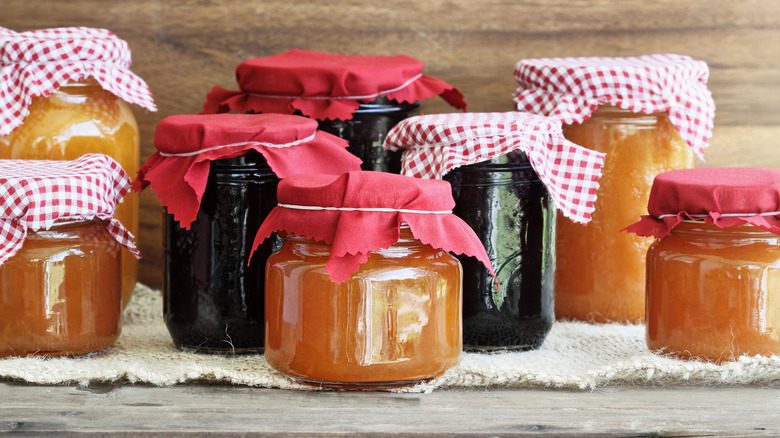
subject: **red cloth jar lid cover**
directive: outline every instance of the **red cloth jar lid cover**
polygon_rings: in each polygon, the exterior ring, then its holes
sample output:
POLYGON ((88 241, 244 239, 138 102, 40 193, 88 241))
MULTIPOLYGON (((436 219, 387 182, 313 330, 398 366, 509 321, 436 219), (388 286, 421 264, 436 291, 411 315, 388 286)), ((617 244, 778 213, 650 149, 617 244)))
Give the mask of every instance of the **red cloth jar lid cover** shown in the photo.
POLYGON ((65 83, 94 77, 101 87, 128 102, 137 104, 151 111, 157 111, 151 93, 146 83, 130 71, 131 56, 128 44, 107 30, 82 27, 72 27, 36 30, 19 33, 0 27, 0 135, 7 135, 24 122, 29 113, 29 106, 33 97, 47 97, 65 83))
POLYGON ((139 258, 140 254, 135 245, 133 235, 117 220, 112 217, 117 204, 130 190, 130 180, 119 164, 110 157, 100 154, 88 154, 72 161, 28 160, 0 160, 0 236, 0 263, 4 263, 20 249, 26 238, 28 229, 34 230, 49 229, 56 220, 65 219, 91 220, 96 218, 106 221, 106 228, 117 241, 139 258))
POLYGON ((359 270, 359 266, 368 260, 370 252, 389 247, 398 242, 401 223, 406 222, 415 238, 425 244, 451 252, 478 258, 493 273, 490 261, 481 242, 468 224, 453 214, 454 201, 449 183, 442 180, 426 180, 388 173, 368 171, 353 171, 338 176, 328 175, 300 174, 283 179, 278 186, 277 196, 279 204, 269 215, 259 229, 254 242, 254 248, 276 231, 282 231, 333 245, 325 270, 333 282, 347 281, 351 274, 359 270))
POLYGON ((211 115, 177 115, 166 117, 156 127, 154 143, 158 150, 146 161, 139 171, 133 187, 139 191, 148 185, 157 192, 158 198, 184 229, 188 228, 197 215, 210 171, 210 161, 233 158, 252 150, 261 153, 271 169, 280 179, 296 173, 317 173, 336 174, 359 169, 362 160, 346 151, 347 141, 327 133, 317 130, 317 121, 303 117, 279 114, 215 114, 211 115))
POLYGON ((672 229, 684 220, 702 221, 723 228, 749 224, 780 235, 780 169, 763 169, 729 167, 725 168, 701 168, 674 170, 659 174, 654 180, 648 203, 648 215, 623 230, 643 236, 663 237, 669 234, 672 229))
POLYGON ((579 146, 565 139, 562 134, 560 121, 542 116, 519 112, 483 113, 441 114, 416 116, 404 120, 392 128, 385 140, 384 148, 391 150, 403 150, 402 163, 402 174, 422 178, 440 178, 452 169, 459 166, 483 162, 516 150, 525 152, 538 176, 547 187, 557 207, 573 221, 585 223, 590 221, 605 155, 579 146))
POLYGON ((686 56, 670 54, 657 54, 637 57, 615 58, 594 57, 529 59, 521 60, 516 64, 514 74, 519 86, 513 95, 518 109, 554 117, 567 124, 584 122, 600 105, 611 104, 628 110, 649 114, 655 112, 666 112, 682 138, 701 159, 712 133, 715 105, 711 94, 706 85, 709 73, 706 63, 686 56))
POLYGON ((215 86, 207 96, 202 113, 213 113, 230 111, 292 114, 299 110, 303 115, 320 120, 329 119, 349 120, 362 102, 370 102, 381 96, 401 102, 412 102, 439 95, 453 107, 465 110, 466 104, 460 91, 445 82, 422 74, 423 63, 406 55, 383 56, 339 55, 294 49, 273 56, 246 60, 237 66, 236 75, 240 91, 231 91, 215 86))

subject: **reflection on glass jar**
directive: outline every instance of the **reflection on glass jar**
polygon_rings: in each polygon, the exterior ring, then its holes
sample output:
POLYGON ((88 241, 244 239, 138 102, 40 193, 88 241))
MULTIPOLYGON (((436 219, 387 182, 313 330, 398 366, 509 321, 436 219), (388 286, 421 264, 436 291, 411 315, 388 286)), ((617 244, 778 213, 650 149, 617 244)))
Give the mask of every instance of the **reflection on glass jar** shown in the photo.
POLYGON ((76 355, 95 352, 112 345, 121 332, 121 302, 120 245, 108 232, 103 221, 60 220, 48 230, 29 231, 21 249, 0 268, 0 356, 16 356, 39 355, 45 356, 76 355))
POLYGON ((266 333, 265 356, 271 366, 295 380, 320 385, 350 388, 379 388, 410 384, 438 376, 458 362, 462 348, 461 333, 461 266, 457 259, 445 251, 425 245, 414 239, 408 227, 402 226, 400 240, 390 248, 371 253, 367 262, 345 283, 332 283, 324 268, 330 253, 330 245, 290 235, 285 235, 283 247, 268 259, 266 291, 266 333))

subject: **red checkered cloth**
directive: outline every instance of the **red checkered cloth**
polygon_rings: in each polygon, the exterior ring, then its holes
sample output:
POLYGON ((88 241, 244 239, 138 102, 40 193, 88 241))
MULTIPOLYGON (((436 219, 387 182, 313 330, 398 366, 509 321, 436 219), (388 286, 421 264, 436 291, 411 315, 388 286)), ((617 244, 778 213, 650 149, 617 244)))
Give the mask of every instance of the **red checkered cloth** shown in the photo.
POLYGON ((411 57, 403 55, 387 56, 340 55, 294 49, 269 57, 248 59, 236 67, 236 77, 240 91, 232 91, 216 86, 209 92, 201 114, 208 114, 232 111, 244 112, 295 114, 298 110, 303 115, 319 120, 331 119, 350 120, 362 102, 370 102, 381 96, 401 102, 414 102, 439 95, 455 108, 465 110, 466 106, 462 93, 454 87, 438 79, 422 74, 423 63, 411 57))
POLYGON ((441 114, 417 116, 403 120, 390 131, 383 146, 391 151, 403 150, 402 163, 402 174, 422 178, 440 178, 452 169, 460 166, 483 162, 518 149, 525 153, 542 182, 546 185, 556 205, 567 217, 576 222, 585 223, 590 221, 605 155, 576 145, 562 137, 561 122, 554 119, 523 112, 485 113, 441 114))
POLYGON ((18 251, 26 238, 28 229, 32 230, 49 229, 54 222, 61 219, 72 219, 85 220, 100 219, 105 221, 107 230, 122 245, 139 258, 141 253, 136 249, 133 235, 117 220, 112 217, 117 204, 130 190, 130 180, 119 164, 110 157, 100 154, 87 154, 74 161, 25 160, 0 160, 0 237, 0 263, 4 263, 18 251))
POLYGON ((514 75, 519 85, 513 96, 519 110, 554 117, 567 124, 580 123, 589 118, 599 105, 610 104, 629 110, 642 113, 667 112, 673 125, 677 128, 681 137, 701 159, 712 133, 715 105, 711 94, 706 85, 709 73, 706 63, 686 56, 670 54, 658 54, 637 57, 615 58, 552 58, 520 60, 516 65, 514 75))
POLYGON ((151 111, 156 111, 150 90, 144 81, 128 70, 131 63, 131 56, 128 44, 107 30, 79 27, 44 29, 18 33, 0 26, 0 135, 7 135, 24 122, 29 113, 29 106, 33 97, 46 97, 66 82, 83 80, 92 75, 103 88, 128 102, 137 104, 151 111))

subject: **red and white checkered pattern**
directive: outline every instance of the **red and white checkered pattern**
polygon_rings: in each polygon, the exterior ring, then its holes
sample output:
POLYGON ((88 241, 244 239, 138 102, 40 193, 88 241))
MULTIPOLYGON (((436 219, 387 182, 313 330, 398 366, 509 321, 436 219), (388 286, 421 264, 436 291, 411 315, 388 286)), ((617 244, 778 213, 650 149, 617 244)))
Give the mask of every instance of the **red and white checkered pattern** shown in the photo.
POLYGON ((33 97, 46 97, 65 83, 85 79, 92 75, 103 88, 128 102, 137 104, 151 111, 157 111, 151 93, 146 83, 128 69, 132 61, 128 44, 107 30, 79 27, 44 29, 18 33, 0 26, 0 135, 7 135, 24 122, 29 113, 29 106, 33 97))
POLYGON ((133 235, 117 220, 112 218, 117 204, 130 189, 130 179, 119 164, 110 157, 100 154, 88 154, 72 161, 26 160, 0 160, 0 263, 4 263, 17 252, 25 240, 28 229, 34 230, 47 229, 58 219, 73 219, 90 220, 95 218, 105 220, 107 229, 116 240, 134 254, 141 256, 135 245, 133 235))
POLYGON ((631 111, 644 113, 667 112, 673 125, 677 128, 682 138, 701 159, 712 133, 715 105, 711 94, 706 85, 709 73, 706 63, 686 56, 670 54, 658 54, 635 57, 615 58, 552 58, 520 60, 515 67, 514 75, 519 85, 514 94, 517 109, 556 118, 567 124, 580 123, 589 118, 599 105, 612 104, 631 111))
POLYGON ((502 113, 475 113, 423 115, 405 119, 392 129, 385 140, 384 148, 391 150, 403 150, 402 174, 422 178, 440 178, 450 170, 459 166, 482 162, 515 150, 521 150, 525 152, 538 176, 547 187, 557 207, 573 221, 585 223, 590 221, 605 155, 576 145, 563 137, 560 122, 546 117, 520 112, 502 113))

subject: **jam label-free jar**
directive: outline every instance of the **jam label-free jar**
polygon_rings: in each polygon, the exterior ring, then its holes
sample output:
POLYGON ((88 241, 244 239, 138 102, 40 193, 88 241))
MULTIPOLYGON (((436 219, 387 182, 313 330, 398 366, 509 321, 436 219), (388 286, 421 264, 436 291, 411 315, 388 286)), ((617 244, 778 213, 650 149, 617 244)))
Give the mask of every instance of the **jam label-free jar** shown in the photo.
POLYGON ((121 332, 121 299, 120 250, 122 246, 138 257, 132 234, 113 216, 116 205, 130 189, 130 180, 117 162, 105 155, 89 154, 73 161, 23 160, 0 160, 0 209, 3 213, 0 224, 0 357, 36 355, 52 356, 85 354, 98 351, 111 345, 121 332))
POLYGON ((687 359, 699 359, 716 362, 734 360, 742 355, 780 355, 780 217, 780 169, 724 168, 699 168, 670 171, 656 176, 648 204, 648 215, 625 230, 631 232, 656 238, 647 253, 646 318, 646 343, 651 350, 687 359))
POLYGON ((155 143, 158 150, 143 166, 136 181, 137 190, 150 184, 165 208, 163 305, 165 322, 176 345, 181 348, 214 353, 242 353, 263 351, 264 319, 263 292, 265 280, 265 261, 274 249, 274 241, 268 240, 248 264, 251 245, 260 223, 276 205, 276 189, 279 179, 298 172, 335 173, 359 169, 360 160, 346 151, 345 140, 317 130, 316 121, 304 117, 276 114, 248 115, 242 114, 168 116, 156 128, 155 143))
MULTIPOLYGON (((0 27, 0 70, 4 71, 0 84, 0 159, 27 159, 72 160, 88 153, 108 154, 119 163, 128 175, 135 175, 139 166, 139 130, 128 103, 136 104, 150 111, 156 110, 149 88, 141 79, 130 71, 131 55, 128 44, 107 30, 79 27, 34 30, 20 33, 0 27)), ((129 193, 116 210, 116 216, 132 233, 137 234, 139 227, 139 201, 137 193, 129 193)), ((137 259, 124 250, 122 261, 123 305, 127 305, 135 287, 137 275, 137 259)))
POLYGON ((216 86, 211 90, 204 105, 203 113, 225 112, 232 110, 238 112, 300 114, 318 120, 320 129, 349 140, 348 150, 363 160, 362 169, 400 173, 400 153, 383 149, 382 144, 390 128, 405 118, 417 114, 421 106, 419 101, 439 95, 456 109, 466 109, 466 104, 461 93, 454 87, 442 81, 423 74, 423 63, 406 55, 390 56, 339 55, 295 49, 268 57, 250 59, 240 63, 235 71, 240 91, 230 91, 216 86))
POLYGON ((375 388, 410 384, 438 376, 458 363, 462 349, 461 326, 461 264, 449 252, 475 257, 493 273, 483 246, 469 226, 451 212, 454 204, 449 183, 439 180, 425 180, 380 172, 357 171, 339 175, 295 175, 281 181, 278 190, 279 204, 258 230, 255 246, 277 231, 285 238, 282 248, 268 259, 266 282, 266 333, 265 356, 269 364, 292 379, 312 384, 348 388, 375 388))
POLYGON ((403 171, 405 175, 426 178, 443 178, 451 183, 455 202, 454 213, 470 225, 480 238, 496 270, 497 286, 486 268, 467 258, 460 258, 464 268, 464 299, 463 306, 464 346, 468 349, 505 349, 526 350, 540 347, 554 321, 554 272, 555 206, 575 222, 589 222, 592 212, 604 155, 578 146, 563 138, 560 121, 528 113, 509 112, 428 115, 409 118, 393 128, 385 144, 386 149, 403 150, 403 171))
POLYGON ((644 316, 645 253, 652 240, 619 232, 644 212, 653 178, 663 171, 693 167, 693 153, 701 157, 711 135, 715 108, 711 94, 707 88, 708 70, 706 63, 682 55, 661 54, 624 58, 553 58, 520 60, 514 68, 518 87, 514 93, 517 109, 553 117, 564 123, 563 134, 574 143, 606 154, 593 221, 586 227, 575 226, 559 216, 557 222, 556 258, 557 262, 555 307, 557 318, 602 322, 641 322, 644 316))

